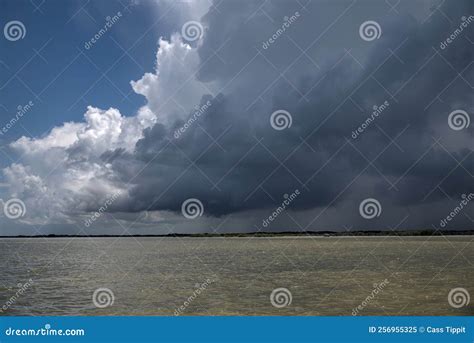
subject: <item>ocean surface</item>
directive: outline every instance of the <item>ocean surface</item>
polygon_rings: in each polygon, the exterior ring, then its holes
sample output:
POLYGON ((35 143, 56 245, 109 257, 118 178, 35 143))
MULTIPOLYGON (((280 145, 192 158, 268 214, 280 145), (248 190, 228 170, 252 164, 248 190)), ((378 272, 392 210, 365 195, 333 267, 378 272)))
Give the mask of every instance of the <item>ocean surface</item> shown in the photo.
POLYGON ((387 237, 376 237, 180 238, 72 238, 0 239, 0 315, 282 315, 352 315, 357 307, 356 315, 474 315, 474 299, 458 309, 450 305, 448 295, 452 289, 463 288, 474 297, 474 236, 414 237, 387 237))

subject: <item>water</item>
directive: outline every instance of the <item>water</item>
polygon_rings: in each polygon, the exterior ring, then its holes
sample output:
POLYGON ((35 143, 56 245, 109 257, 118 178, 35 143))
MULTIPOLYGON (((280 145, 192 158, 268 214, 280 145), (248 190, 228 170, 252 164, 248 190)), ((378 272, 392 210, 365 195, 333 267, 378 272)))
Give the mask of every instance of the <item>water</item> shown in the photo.
POLYGON ((465 287, 474 297, 474 236, 452 236, 447 237, 337 237, 219 238, 106 238, 0 239, 0 306, 9 303, 2 315, 173 315, 180 306, 182 315, 350 315, 355 307, 362 305, 359 315, 474 315, 473 299, 470 305, 457 309, 448 304, 448 292, 455 287, 465 287), (93 292, 99 288, 109 288, 114 294, 113 306, 98 309, 92 302, 93 292), (280 308, 272 306, 269 296, 273 290, 282 287, 291 291, 292 301, 288 306, 280 308), (389 283, 365 304, 361 304, 385 278, 389 283), (20 283, 24 285, 30 278, 32 282, 21 295, 15 297, 20 283), (200 295, 194 291, 201 286, 200 295))

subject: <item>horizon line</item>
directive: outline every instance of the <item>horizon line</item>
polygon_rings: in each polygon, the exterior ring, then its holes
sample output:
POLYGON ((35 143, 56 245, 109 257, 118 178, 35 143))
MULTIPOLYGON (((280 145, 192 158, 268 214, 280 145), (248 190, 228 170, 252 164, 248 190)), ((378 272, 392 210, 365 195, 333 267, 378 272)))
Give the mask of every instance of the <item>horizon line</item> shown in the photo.
POLYGON ((269 232, 258 232, 260 231, 240 233, 239 232, 219 233, 180 233, 158 234, 130 234, 126 235, 112 234, 99 234, 95 235, 79 234, 55 234, 33 235, 0 235, 0 238, 83 238, 87 237, 98 238, 112 238, 121 237, 125 238, 140 237, 228 237, 264 236, 326 236, 432 236, 455 235, 474 235, 474 229, 468 230, 386 230, 366 230, 344 231, 291 231, 269 232))

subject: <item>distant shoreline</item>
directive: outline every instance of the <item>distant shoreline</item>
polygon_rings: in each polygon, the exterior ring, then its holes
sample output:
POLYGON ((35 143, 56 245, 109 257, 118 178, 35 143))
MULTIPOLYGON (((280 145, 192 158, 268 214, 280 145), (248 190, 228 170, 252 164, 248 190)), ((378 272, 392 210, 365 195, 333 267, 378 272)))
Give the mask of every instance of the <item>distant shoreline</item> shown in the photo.
POLYGON ((188 237, 192 238, 231 237, 273 237, 292 236, 296 237, 313 236, 329 237, 338 236, 345 236, 349 237, 356 236, 433 236, 474 235, 474 230, 454 230, 450 231, 446 230, 441 231, 429 230, 414 230, 392 231, 385 231, 377 230, 373 231, 365 230, 360 230, 356 231, 346 231, 342 232, 330 231, 315 231, 295 232, 291 231, 283 232, 261 232, 239 233, 207 233, 185 234, 180 234, 176 233, 156 235, 151 234, 133 235, 61 235, 57 234, 41 235, 27 235, 5 236, 0 236, 0 238, 144 238, 148 237, 177 238, 183 238, 188 237))

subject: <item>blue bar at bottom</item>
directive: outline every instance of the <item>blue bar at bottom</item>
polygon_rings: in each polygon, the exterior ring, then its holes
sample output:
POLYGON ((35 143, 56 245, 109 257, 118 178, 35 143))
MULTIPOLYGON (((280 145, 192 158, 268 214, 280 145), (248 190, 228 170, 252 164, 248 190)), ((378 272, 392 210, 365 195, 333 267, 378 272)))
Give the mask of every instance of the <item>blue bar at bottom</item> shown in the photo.
POLYGON ((293 343, 304 342, 428 342, 457 342, 474 343, 474 317, 370 317, 365 317, 0 317, 0 342, 134 342, 220 342, 289 342, 293 343))

